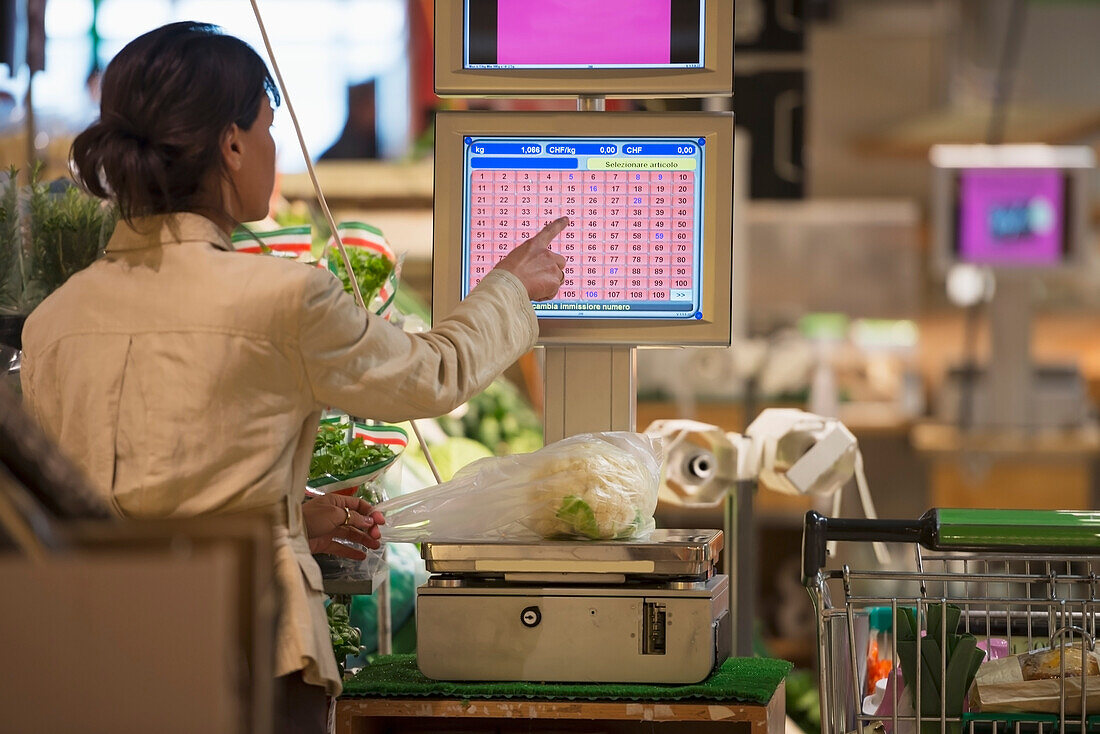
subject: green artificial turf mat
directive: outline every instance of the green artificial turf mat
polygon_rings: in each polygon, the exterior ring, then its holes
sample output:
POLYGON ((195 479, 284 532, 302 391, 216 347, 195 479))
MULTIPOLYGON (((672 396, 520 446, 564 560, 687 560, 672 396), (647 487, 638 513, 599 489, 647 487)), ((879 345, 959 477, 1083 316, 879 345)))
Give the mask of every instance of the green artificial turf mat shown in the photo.
POLYGON ((704 682, 690 685, 580 683, 478 682, 447 682, 431 680, 422 675, 417 667, 415 654, 380 656, 374 663, 344 682, 344 697, 403 697, 416 696, 467 699, 513 698, 587 700, 609 701, 620 700, 668 701, 694 699, 766 704, 792 668, 792 664, 785 661, 767 658, 732 658, 727 660, 704 682))

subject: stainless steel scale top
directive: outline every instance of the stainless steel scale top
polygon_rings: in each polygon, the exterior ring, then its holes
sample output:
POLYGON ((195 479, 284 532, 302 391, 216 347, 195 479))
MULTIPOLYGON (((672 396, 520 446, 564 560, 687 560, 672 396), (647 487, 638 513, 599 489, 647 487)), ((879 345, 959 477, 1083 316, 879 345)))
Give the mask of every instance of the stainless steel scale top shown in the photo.
POLYGON ((482 576, 504 576, 518 579, 526 575, 556 575, 599 578, 614 575, 629 578, 710 578, 724 544, 722 532, 718 530, 655 530, 647 540, 606 541, 479 542, 430 542, 423 544, 422 553, 428 573, 482 576))

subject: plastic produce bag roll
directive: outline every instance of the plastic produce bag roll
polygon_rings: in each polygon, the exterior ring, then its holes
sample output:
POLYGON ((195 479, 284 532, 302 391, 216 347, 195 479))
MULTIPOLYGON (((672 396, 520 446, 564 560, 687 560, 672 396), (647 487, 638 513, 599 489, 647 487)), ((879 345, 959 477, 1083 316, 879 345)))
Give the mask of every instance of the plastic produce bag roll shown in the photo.
POLYGON ((383 540, 395 542, 573 539, 607 540, 643 537, 653 530, 661 463, 660 439, 632 432, 578 434, 531 453, 481 459, 458 471, 452 481, 389 500, 377 506, 387 519, 381 528, 383 540))

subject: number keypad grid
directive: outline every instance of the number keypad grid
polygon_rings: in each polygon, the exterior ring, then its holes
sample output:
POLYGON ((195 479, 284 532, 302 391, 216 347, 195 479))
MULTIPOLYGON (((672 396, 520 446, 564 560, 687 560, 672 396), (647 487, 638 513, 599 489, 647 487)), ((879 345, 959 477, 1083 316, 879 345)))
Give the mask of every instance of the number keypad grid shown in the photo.
POLYGON ((663 302, 692 300, 695 214, 695 173, 691 171, 587 171, 475 169, 470 174, 470 239, 469 288, 473 288, 506 254, 558 217, 568 216, 572 223, 551 246, 566 258, 565 280, 555 302, 663 302))

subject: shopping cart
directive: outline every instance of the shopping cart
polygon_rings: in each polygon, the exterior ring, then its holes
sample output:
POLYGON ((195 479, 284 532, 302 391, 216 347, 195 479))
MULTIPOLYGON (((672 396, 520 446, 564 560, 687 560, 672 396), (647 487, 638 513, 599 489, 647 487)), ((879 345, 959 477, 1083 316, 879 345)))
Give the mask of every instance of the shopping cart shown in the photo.
POLYGON ((1100 732, 1100 703, 1100 679, 1092 675, 1091 692, 1086 680, 1086 651, 1093 649, 1100 606, 1100 553, 1097 534, 1079 533, 1076 542, 1050 541, 1051 535, 1017 533, 1031 539, 1031 546, 1011 546, 1004 533, 998 538, 980 537, 955 543, 950 551, 926 549, 928 534, 921 535, 917 523, 827 518, 808 512, 803 541, 803 581, 816 608, 821 700, 822 734, 1025 734, 1072 730, 1100 732), (949 621, 958 616, 957 632, 973 635, 980 650, 973 666, 999 648, 1001 656, 1067 644, 1080 646, 1081 672, 1066 673, 1066 657, 1075 663, 1076 647, 1060 655, 1060 675, 1051 683, 1054 693, 1037 711, 981 712, 969 696, 950 648, 959 649, 949 621), (838 541, 911 543, 899 570, 859 570, 848 567, 828 568, 826 547, 838 541), (892 672, 877 702, 868 689, 868 658, 871 614, 897 623, 879 654, 892 672), (900 641, 904 616, 905 632, 920 642, 900 641), (898 668, 910 689, 898 689, 898 668), (908 644, 908 665, 898 654, 908 644), (925 642, 930 633, 939 644, 925 642))

